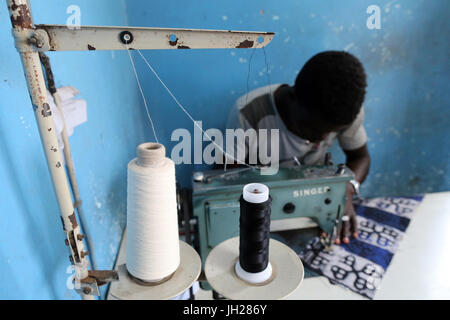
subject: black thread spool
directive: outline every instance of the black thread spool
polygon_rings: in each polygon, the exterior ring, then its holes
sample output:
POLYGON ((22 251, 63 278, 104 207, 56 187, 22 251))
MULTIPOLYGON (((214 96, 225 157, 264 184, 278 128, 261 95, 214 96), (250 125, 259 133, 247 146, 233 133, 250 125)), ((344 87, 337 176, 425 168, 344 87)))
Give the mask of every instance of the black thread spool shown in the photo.
POLYGON ((256 284, 267 281, 272 276, 272 267, 269 261, 270 225, 271 201, 268 187, 263 184, 255 183, 245 185, 240 200, 240 230, 239 253, 239 259, 235 266, 235 271, 239 278, 249 283, 256 284))

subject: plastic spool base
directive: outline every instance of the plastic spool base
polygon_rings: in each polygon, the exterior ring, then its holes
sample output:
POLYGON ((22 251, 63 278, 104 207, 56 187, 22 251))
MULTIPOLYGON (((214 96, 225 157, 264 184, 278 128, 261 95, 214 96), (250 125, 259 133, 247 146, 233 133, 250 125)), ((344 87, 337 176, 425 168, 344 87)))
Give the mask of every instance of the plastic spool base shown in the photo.
POLYGON ((212 250, 208 256, 205 265, 205 274, 208 282, 217 292, 229 299, 236 300, 273 300, 286 298, 299 287, 304 277, 304 270, 302 262, 296 253, 287 246, 276 240, 271 239, 269 245, 269 261, 272 266, 272 276, 265 282, 258 284, 251 284, 241 279, 236 275, 235 266, 239 258, 239 237, 235 237, 227 240, 221 243, 212 250))
POLYGON ((140 285, 131 277, 126 268, 125 263, 118 266, 119 281, 111 284, 110 295, 119 300, 165 300, 173 298, 184 292, 192 286, 199 276, 201 269, 201 261, 199 256, 193 248, 184 242, 180 240, 180 264, 178 268, 167 281, 154 285, 140 285))
POLYGON ((238 260, 235 265, 235 272, 239 278, 251 284, 259 284, 263 283, 267 281, 271 278, 273 269, 269 261, 268 265, 265 270, 262 271, 257 273, 251 273, 244 270, 241 266, 239 260, 238 260))

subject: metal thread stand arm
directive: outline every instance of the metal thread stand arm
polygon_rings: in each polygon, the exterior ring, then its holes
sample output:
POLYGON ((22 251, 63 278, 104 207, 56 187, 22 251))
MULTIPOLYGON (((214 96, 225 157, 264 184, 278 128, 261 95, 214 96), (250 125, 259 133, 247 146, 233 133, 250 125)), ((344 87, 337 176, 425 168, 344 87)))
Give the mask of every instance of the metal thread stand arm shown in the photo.
POLYGON ((123 50, 127 48, 123 44, 128 44, 130 49, 206 49, 235 48, 240 49, 265 47, 274 38, 274 33, 255 31, 211 30, 197 29, 165 28, 127 27, 93 26, 81 26, 73 30, 64 25, 36 25, 36 36, 38 40, 37 51, 82 51, 105 50, 123 50))

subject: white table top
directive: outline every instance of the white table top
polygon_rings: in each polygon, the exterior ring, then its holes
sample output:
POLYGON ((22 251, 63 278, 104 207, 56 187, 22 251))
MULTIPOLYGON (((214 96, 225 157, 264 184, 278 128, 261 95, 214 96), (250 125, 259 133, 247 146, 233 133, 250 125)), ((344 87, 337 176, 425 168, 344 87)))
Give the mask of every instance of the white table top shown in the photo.
MULTIPOLYGON (((426 195, 414 214, 405 235, 404 239, 400 242, 399 247, 381 282, 380 287, 375 295, 375 299, 450 299, 450 192, 440 192, 426 195)), ((304 300, 313 299, 344 299, 367 299, 343 287, 330 284, 326 277, 321 277, 306 278, 300 286, 288 299, 300 299, 304 300)))

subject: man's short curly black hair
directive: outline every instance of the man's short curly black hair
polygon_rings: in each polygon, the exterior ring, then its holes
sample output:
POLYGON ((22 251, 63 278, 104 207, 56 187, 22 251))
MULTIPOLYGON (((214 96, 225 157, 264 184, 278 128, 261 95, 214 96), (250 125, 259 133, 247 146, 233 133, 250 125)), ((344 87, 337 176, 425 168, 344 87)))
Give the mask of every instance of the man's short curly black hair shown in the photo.
POLYGON ((366 80, 366 75, 362 64, 357 58, 347 52, 339 51, 326 51, 313 56, 304 66, 297 76, 294 89, 300 104, 306 107, 308 111, 334 125, 348 125, 354 120, 359 112, 364 100, 367 85, 366 80))

